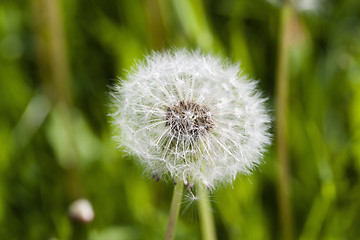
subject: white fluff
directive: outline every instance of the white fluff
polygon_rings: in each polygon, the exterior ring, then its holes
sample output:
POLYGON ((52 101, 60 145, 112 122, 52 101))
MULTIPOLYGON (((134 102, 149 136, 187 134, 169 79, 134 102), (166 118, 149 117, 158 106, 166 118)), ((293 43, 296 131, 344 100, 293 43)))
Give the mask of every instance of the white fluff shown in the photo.
POLYGON ((211 55, 200 53, 199 51, 193 52, 184 49, 175 51, 161 52, 154 52, 142 62, 138 62, 125 79, 121 79, 112 93, 113 112, 111 114, 115 126, 120 130, 117 139, 121 147, 125 147, 131 154, 135 154, 145 166, 147 171, 155 177, 163 178, 168 175, 176 181, 183 181, 187 184, 200 184, 212 189, 217 183, 232 182, 238 174, 248 174, 253 167, 259 164, 265 147, 270 143, 270 135, 268 131, 270 126, 270 118, 264 104, 265 100, 257 89, 257 83, 242 75, 239 65, 234 65, 211 55), (172 112, 168 109, 176 109, 180 101, 196 104, 208 110, 206 114, 211 118, 211 128, 205 131, 203 126, 192 122, 197 116, 192 112, 181 113, 181 117, 172 114, 173 119, 182 117, 176 124, 189 123, 193 131, 188 130, 186 135, 171 129, 166 116, 172 112))

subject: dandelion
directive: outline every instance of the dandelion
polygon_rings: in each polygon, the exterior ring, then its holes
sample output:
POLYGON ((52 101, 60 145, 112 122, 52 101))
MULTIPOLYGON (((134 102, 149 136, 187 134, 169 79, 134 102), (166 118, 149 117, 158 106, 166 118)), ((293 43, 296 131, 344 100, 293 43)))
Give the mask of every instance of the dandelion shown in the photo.
POLYGON ((112 115, 113 123, 120 132, 117 138, 120 147, 137 156, 140 161, 145 167, 146 171, 156 181, 163 179, 173 179, 175 184, 174 194, 171 206, 166 239, 173 239, 175 227, 180 208, 183 185, 186 185, 193 200, 199 199, 192 192, 192 188, 196 187, 199 194, 200 217, 202 221, 203 236, 207 239, 215 239, 215 232, 212 217, 208 210, 210 206, 207 193, 204 189, 214 189, 219 183, 232 183, 238 174, 249 174, 253 168, 260 164, 264 149, 270 142, 269 126, 270 118, 265 107, 265 100, 257 89, 257 83, 241 73, 239 65, 233 64, 208 54, 204 54, 198 51, 192 52, 184 49, 179 51, 154 52, 136 65, 125 78, 112 91, 112 100, 113 110, 112 115))
POLYGON ((324 6, 326 2, 323 0, 304 0, 290 1, 270 0, 265 0, 268 2, 278 7, 280 6, 284 6, 284 4, 290 4, 295 11, 299 13, 317 14, 321 13, 322 10, 324 10, 324 6))
POLYGON ((92 221, 94 218, 94 211, 92 206, 90 202, 86 199, 79 199, 75 201, 69 206, 69 216, 74 220, 79 221, 84 223, 88 223, 92 221))
POLYGON ((219 183, 232 182, 238 174, 249 174, 252 169, 259 164, 265 147, 269 142, 269 126, 270 118, 264 105, 265 100, 257 89, 257 83, 241 73, 240 67, 210 55, 182 50, 158 53, 154 52, 143 61, 138 63, 121 83, 117 85, 112 93, 114 110, 112 114, 114 125, 121 131, 118 139, 119 143, 132 154, 137 155, 146 168, 147 172, 156 180, 170 178, 176 181, 183 181, 186 185, 205 186, 211 190, 219 183))

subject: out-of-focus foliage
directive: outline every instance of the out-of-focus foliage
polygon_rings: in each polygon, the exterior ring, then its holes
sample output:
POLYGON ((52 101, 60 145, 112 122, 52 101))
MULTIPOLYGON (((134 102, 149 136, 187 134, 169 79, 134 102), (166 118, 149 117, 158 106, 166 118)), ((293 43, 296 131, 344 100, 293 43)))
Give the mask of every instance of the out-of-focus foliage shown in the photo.
MULTIPOLYGON (((157 183, 142 176, 142 169, 129 157, 122 155, 111 138, 112 131, 107 118, 107 91, 117 77, 124 75, 134 62, 150 51, 174 47, 198 48, 228 57, 234 61, 241 61, 245 72, 260 80, 260 85, 269 97, 269 107, 275 110, 275 71, 277 63, 281 6, 262 0, 207 0, 125 0, 121 1, 79 0, 1 0, 0 5, 0 239, 162 239, 165 234, 173 184, 157 183), (95 212, 95 219, 89 224, 76 223, 69 218, 68 207, 73 200, 86 197, 92 204, 95 212)), ((360 1, 350 0, 336 1, 319 1, 317 9, 304 10, 294 9, 290 19, 289 48, 289 83, 288 140, 290 169, 290 199, 295 239, 359 239, 360 227, 360 1)), ((250 177, 239 177, 233 186, 221 186, 213 195, 213 207, 219 239, 280 239, 278 184, 278 163, 275 152, 276 141, 265 157, 263 165, 250 177)), ((195 203, 184 197, 183 211, 176 230, 176 239, 201 239, 195 203)))

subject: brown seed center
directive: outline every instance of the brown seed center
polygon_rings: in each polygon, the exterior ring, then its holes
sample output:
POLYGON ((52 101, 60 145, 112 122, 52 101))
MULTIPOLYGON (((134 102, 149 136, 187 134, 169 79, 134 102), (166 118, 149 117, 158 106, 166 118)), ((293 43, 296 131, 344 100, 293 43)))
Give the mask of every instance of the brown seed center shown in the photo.
POLYGON ((173 133, 178 137, 187 136, 185 137, 195 138, 199 136, 199 135, 203 135, 211 129, 213 125, 213 121, 209 109, 205 106, 201 106, 196 103, 182 100, 178 103, 174 105, 167 108, 165 120, 166 120, 166 126, 170 127, 172 133, 173 133))

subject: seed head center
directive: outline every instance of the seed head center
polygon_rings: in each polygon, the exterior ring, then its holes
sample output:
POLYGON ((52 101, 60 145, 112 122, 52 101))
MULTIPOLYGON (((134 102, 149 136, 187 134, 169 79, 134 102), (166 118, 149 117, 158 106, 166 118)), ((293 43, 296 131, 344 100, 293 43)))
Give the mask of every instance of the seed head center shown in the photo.
POLYGON ((212 128, 213 124, 213 120, 211 114, 209 110, 206 106, 202 106, 196 103, 189 101, 181 101, 171 106, 167 107, 165 120, 166 122, 166 126, 170 127, 171 132, 177 136, 185 136, 193 138, 197 137, 200 135, 204 135, 212 128))

